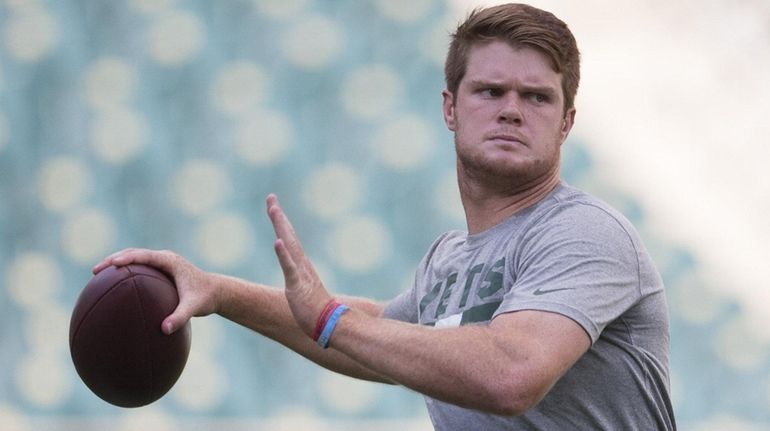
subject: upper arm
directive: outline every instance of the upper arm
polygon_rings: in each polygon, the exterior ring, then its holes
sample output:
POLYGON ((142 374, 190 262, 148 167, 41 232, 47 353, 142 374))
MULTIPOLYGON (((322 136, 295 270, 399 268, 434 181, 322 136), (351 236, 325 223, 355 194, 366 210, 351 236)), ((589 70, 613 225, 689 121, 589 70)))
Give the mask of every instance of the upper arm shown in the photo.
POLYGON ((554 209, 545 220, 528 229, 510 258, 507 269, 512 280, 512 288, 508 291, 496 313, 500 314, 523 310, 537 310, 553 312, 570 318, 579 324, 595 343, 607 325, 629 309, 640 297, 639 255, 629 226, 603 208, 589 204, 575 203, 554 209))
POLYGON ((591 344, 590 338, 586 331, 575 321, 558 313, 530 310, 524 310, 498 315, 489 326, 493 341, 501 355, 511 366, 514 376, 505 383, 515 385, 515 392, 524 398, 524 410, 540 401, 558 380, 589 348, 591 344))

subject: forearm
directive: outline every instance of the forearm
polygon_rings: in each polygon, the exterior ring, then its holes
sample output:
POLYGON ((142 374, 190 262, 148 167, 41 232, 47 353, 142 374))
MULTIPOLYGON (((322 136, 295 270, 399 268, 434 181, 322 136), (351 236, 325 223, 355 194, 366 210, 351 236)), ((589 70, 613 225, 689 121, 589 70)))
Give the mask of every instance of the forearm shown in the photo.
MULTIPOLYGON (((498 315, 487 325, 472 325, 448 329, 439 329, 382 318, 382 313, 371 313, 358 309, 356 303, 348 303, 351 309, 326 325, 337 325, 330 339, 331 347, 342 352, 365 369, 431 397, 461 406, 506 415, 520 414, 538 402, 561 376, 589 347, 590 339, 581 326, 569 318, 555 313, 526 310, 498 315)), ((267 198, 268 212, 277 237, 274 248, 285 278, 286 314, 291 314, 304 334, 313 334, 319 314, 324 315, 324 305, 332 299, 303 250, 294 230, 274 195, 267 198)))
MULTIPOLYGON (((386 383, 394 383, 364 367, 346 355, 332 348, 322 349, 300 329, 291 313, 283 290, 263 285, 251 283, 237 278, 216 274, 212 275, 213 288, 220 291, 220 306, 218 312, 221 316, 240 325, 251 329, 291 349, 312 361, 328 369, 356 378, 386 383)), ((344 297, 343 301, 354 306, 369 316, 381 316, 383 306, 375 302, 360 298, 344 297)))
POLYGON ((341 317, 330 344, 368 368, 418 392, 440 400, 461 406, 501 414, 520 414, 541 397, 536 389, 529 385, 531 371, 525 354, 513 358, 509 351, 501 348, 488 326, 469 326, 447 329, 439 329, 384 319, 374 318, 352 309, 341 317))

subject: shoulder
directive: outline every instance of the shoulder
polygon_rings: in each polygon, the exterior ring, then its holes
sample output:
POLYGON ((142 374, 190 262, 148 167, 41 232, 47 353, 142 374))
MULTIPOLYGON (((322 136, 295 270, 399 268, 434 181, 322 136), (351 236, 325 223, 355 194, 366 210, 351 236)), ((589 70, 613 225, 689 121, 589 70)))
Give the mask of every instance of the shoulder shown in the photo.
POLYGON ((560 185, 558 189, 538 204, 519 233, 510 251, 512 259, 518 261, 536 256, 554 258, 570 256, 576 257, 584 255, 621 257, 630 264, 637 262, 644 247, 636 230, 629 220, 618 211, 597 197, 568 186, 560 185))
POLYGON ((609 236, 616 237, 620 232, 635 242, 636 231, 633 225, 625 216, 603 200, 576 188, 562 184, 542 202, 539 205, 530 218, 526 231, 547 231, 551 233, 561 233, 574 235, 609 236))
POLYGON ((445 253, 449 250, 456 249, 466 242, 467 237, 467 233, 457 230, 450 231, 447 231, 436 238, 429 248, 425 256, 424 260, 429 261, 436 255, 440 255, 445 253))

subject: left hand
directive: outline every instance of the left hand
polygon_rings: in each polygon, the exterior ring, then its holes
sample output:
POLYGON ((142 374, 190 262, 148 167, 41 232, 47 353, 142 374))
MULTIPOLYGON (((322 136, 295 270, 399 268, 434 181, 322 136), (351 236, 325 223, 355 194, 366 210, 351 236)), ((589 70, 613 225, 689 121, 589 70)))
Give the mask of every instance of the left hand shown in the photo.
POLYGON ((312 264, 305 254, 300 242, 290 222, 280 206, 276 195, 270 194, 267 198, 267 211, 274 228, 277 237, 274 247, 285 278, 285 294, 294 317, 299 326, 308 336, 312 335, 318 318, 327 302, 333 298, 328 292, 321 281, 312 264))

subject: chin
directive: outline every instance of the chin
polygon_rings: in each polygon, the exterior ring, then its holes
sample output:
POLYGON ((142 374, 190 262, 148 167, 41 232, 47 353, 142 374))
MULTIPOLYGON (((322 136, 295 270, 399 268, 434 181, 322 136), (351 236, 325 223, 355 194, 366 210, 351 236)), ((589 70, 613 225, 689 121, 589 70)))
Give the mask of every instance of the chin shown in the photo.
POLYGON ((463 169, 468 177, 486 182, 490 181, 496 184, 504 183, 507 184, 526 184, 535 181, 549 175, 554 169, 553 164, 543 160, 523 160, 519 157, 514 160, 510 157, 506 158, 490 158, 472 159, 460 158, 460 168, 463 169))

